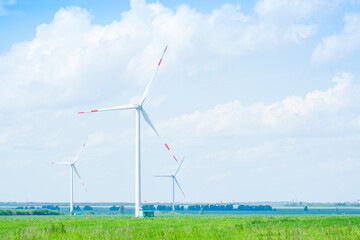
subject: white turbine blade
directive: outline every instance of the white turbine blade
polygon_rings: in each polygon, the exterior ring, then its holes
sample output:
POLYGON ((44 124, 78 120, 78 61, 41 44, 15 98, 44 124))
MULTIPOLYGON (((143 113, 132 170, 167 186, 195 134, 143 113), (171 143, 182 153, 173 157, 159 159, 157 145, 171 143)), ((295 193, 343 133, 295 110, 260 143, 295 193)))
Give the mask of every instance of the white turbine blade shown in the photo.
POLYGON ((74 164, 78 159, 80 155, 80 154, 85 146, 86 143, 88 139, 87 137, 82 145, 82 146, 80 150, 74 159, 74 161, 72 163, 74 164))
POLYGON ((175 176, 176 176, 179 170, 183 163, 185 157, 183 157, 181 162, 177 170, 174 175, 175 176))
POLYGON ((78 112, 78 114, 89 113, 105 111, 122 110, 135 109, 136 107, 135 105, 131 104, 126 104, 128 105, 123 105, 114 107, 99 109, 98 109, 87 111, 78 112))
POLYGON ((176 161, 178 161, 174 154, 172 152, 169 147, 162 139, 156 130, 149 117, 145 111, 144 108, 141 108, 141 111, 143 116, 145 120, 154 131, 159 138, 163 143, 169 152, 176 161))
POLYGON ((169 175, 155 175, 152 177, 167 177, 171 178, 173 176, 169 175))
POLYGON ((155 71, 152 76, 152 77, 149 82, 140 101, 139 105, 142 106, 143 103, 146 99, 148 95, 150 88, 155 77, 157 73, 163 58, 165 53, 167 49, 167 46, 166 46, 159 61, 155 71))
POLYGON ((87 190, 83 181, 80 176, 80 175, 75 166, 74 164, 73 167, 73 168, 80 181, 86 192, 87 192, 87 190))
POLYGON ((46 162, 46 164, 52 164, 65 165, 71 165, 71 163, 67 162, 46 162))
POLYGON ((180 186, 180 185, 177 180, 178 179, 174 178, 175 181, 182 193, 185 198, 185 195, 181 187, 180 186))

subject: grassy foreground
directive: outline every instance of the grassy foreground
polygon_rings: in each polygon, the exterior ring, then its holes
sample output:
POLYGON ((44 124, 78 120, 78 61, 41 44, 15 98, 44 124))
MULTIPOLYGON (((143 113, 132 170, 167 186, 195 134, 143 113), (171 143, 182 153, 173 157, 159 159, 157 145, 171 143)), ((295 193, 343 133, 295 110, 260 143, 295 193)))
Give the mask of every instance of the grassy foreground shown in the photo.
POLYGON ((360 216, 260 216, 212 215, 192 216, 187 215, 183 216, 164 216, 146 219, 136 219, 132 217, 116 216, 12 216, 0 217, 0 239, 360 239, 360 216))

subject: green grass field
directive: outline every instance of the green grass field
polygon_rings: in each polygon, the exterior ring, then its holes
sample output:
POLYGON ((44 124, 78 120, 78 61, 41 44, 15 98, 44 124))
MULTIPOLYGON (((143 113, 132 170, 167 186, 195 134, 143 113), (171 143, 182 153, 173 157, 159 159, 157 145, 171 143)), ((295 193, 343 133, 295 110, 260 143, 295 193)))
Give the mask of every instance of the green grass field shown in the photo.
POLYGON ((170 215, 144 219, 138 219, 128 216, 98 216, 12 216, 0 217, 0 239, 360 239, 360 216, 260 216, 212 215, 170 215))

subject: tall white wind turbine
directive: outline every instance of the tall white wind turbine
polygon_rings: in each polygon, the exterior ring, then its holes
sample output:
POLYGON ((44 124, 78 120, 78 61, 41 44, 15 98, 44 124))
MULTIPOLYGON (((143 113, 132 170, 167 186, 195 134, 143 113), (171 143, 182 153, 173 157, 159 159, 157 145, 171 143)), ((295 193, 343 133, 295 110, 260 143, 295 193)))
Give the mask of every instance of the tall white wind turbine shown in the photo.
POLYGON ((70 214, 73 210, 73 172, 74 170, 79 179, 81 183, 85 190, 86 191, 87 191, 84 184, 83 180, 82 180, 78 171, 75 165, 75 164, 78 159, 80 155, 80 154, 85 146, 87 139, 86 139, 83 144, 80 150, 72 162, 47 162, 47 164, 51 164, 66 165, 70 166, 70 214))
POLYGON ((139 103, 137 104, 130 104, 113 107, 82 112, 78 112, 79 114, 105 111, 122 110, 132 110, 132 109, 136 110, 136 118, 135 122, 136 126, 135 137, 135 217, 139 217, 139 212, 141 209, 141 170, 140 165, 141 167, 140 148, 140 112, 143 117, 156 134, 164 144, 166 148, 174 159, 177 161, 177 159, 171 151, 169 147, 162 139, 155 128, 150 119, 148 115, 144 109, 143 105, 145 101, 148 96, 150 88, 155 77, 161 64, 164 55, 168 47, 166 46, 158 63, 156 69, 151 78, 145 90, 139 103))
POLYGON ((183 157, 182 161, 177 170, 175 173, 176 174, 170 175, 156 175, 153 177, 159 177, 172 178, 173 193, 172 196, 173 196, 172 207, 173 211, 175 211, 175 182, 181 191, 184 197, 185 197, 185 195, 181 187, 176 178, 176 176, 179 170, 182 165, 184 159, 183 157))

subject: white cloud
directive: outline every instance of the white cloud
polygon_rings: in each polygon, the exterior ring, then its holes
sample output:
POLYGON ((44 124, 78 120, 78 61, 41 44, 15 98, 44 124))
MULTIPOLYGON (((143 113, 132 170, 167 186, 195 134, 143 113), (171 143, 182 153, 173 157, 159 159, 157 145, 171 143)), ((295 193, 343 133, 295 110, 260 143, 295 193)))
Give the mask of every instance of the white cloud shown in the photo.
POLYGON ((318 11, 324 11, 325 8, 331 6, 338 1, 320 0, 261 0, 256 3, 255 12, 262 17, 281 20, 281 18, 292 19, 298 20, 310 17, 313 14, 318 11))
POLYGON ((338 34, 334 34, 323 39, 321 43, 314 49, 313 54, 313 60, 316 62, 324 62, 341 59, 345 56, 352 53, 356 52, 360 47, 360 27, 359 29, 360 21, 360 14, 347 14, 345 17, 345 25, 342 33, 338 34))
MULTIPOLYGON (((336 118, 343 118, 344 116, 338 114, 341 109, 352 108, 355 112, 357 107, 353 104, 359 99, 360 93, 360 87, 356 84, 352 84, 353 76, 348 73, 344 73, 332 78, 336 85, 324 91, 314 91, 307 94, 303 97, 299 96, 290 96, 281 101, 266 105, 262 103, 256 103, 249 106, 243 106, 240 102, 236 101, 217 105, 211 109, 202 112, 198 111, 180 116, 161 123, 160 127, 167 130, 171 129, 178 134, 190 136, 219 135, 242 135, 240 136, 263 134, 268 133, 277 134, 285 132, 300 133, 306 129, 321 131, 324 127, 330 129, 332 126, 330 121, 335 121, 338 125, 336 118)), ((345 118, 341 123, 346 126, 349 120, 345 118)))
POLYGON ((283 38, 288 39, 294 42, 301 42, 302 39, 305 39, 314 33, 316 28, 314 25, 301 25, 295 24, 291 26, 285 34, 283 38))
POLYGON ((309 36, 313 31, 313 26, 294 25, 290 22, 284 26, 280 26, 246 16, 240 12, 240 5, 226 4, 209 14, 200 13, 186 5, 179 6, 175 11, 165 7, 159 3, 148 4, 143 1, 131 1, 132 9, 122 14, 122 19, 105 26, 96 25, 91 22, 92 17, 86 10, 75 7, 62 8, 56 13, 52 23, 38 25, 36 37, 32 41, 15 44, 9 52, 0 57, 0 106, 4 108, 10 107, 7 103, 12 102, 12 108, 39 105, 48 105, 72 103, 89 99, 104 99, 117 88, 121 91, 123 85, 144 85, 148 80, 146 76, 150 76, 159 54, 166 43, 171 47, 171 54, 163 71, 169 71, 176 75, 187 77, 195 76, 200 73, 207 73, 219 68, 222 64, 221 58, 232 58, 251 51, 257 51, 261 49, 270 49, 286 41, 292 41, 296 42, 309 36))
MULTIPOLYGON (((325 178, 329 168, 336 177, 329 178, 328 197, 335 191, 331 185, 345 170, 340 163, 345 159, 354 159, 345 163, 356 167, 358 156, 358 133, 360 128, 359 107, 359 85, 354 82, 351 74, 338 74, 333 80, 335 85, 298 96, 289 96, 287 87, 279 89, 279 76, 294 76, 291 67, 304 66, 304 72, 308 72, 306 60, 298 58, 296 48, 320 28, 311 17, 319 13, 326 1, 260 1, 255 12, 245 15, 239 5, 226 4, 208 13, 202 13, 184 4, 172 10, 159 3, 147 4, 144 0, 131 1, 131 9, 121 14, 121 19, 104 26, 93 24, 91 15, 86 10, 74 7, 60 9, 51 22, 37 26, 37 36, 31 41, 15 44, 10 51, 0 57, 1 161, 5 169, 3 178, 10 179, 22 175, 11 184, 3 186, 2 200, 20 200, 27 194, 38 200, 67 200, 67 184, 63 184, 66 177, 52 178, 59 171, 43 164, 46 160, 59 161, 75 156, 85 137, 89 135, 89 142, 79 162, 81 173, 89 188, 89 196, 77 191, 77 201, 133 200, 134 148, 134 112, 109 112, 102 114, 76 115, 76 111, 93 107, 106 107, 138 101, 156 65, 165 44, 170 45, 146 106, 154 124, 178 157, 187 156, 181 172, 181 183, 187 195, 187 200, 210 200, 222 198, 241 200, 271 199, 282 200, 294 195, 310 199, 325 199, 315 194, 322 184, 317 178, 325 178), (40 190, 55 184, 61 188, 49 195, 40 190), (244 91, 251 91, 251 85, 257 85, 253 89, 266 89, 261 93, 256 91, 243 95, 244 91), (272 67, 280 74, 268 76, 272 67), (297 60, 293 63, 286 62, 290 55, 297 60), (37 163, 37 171, 27 171, 37 163), (24 184, 23 178, 33 180, 24 184), (252 184, 238 184, 249 180, 252 184), (241 75, 245 67, 248 74, 241 75), (113 186, 122 191, 113 191, 113 186), (202 186, 211 186, 211 191, 202 186), (257 97, 248 99, 249 94, 257 97), (21 188, 14 193, 14 187, 21 188)), ((166 199, 166 192, 153 193, 153 173, 170 172, 178 167, 142 119, 143 199, 166 199)), ((299 76, 296 83, 289 78, 287 84, 299 86, 299 92, 318 85, 319 81, 299 76)), ((344 182, 351 184, 356 181, 345 178, 344 182)), ((354 193, 349 193, 340 197, 347 198, 354 193)))
POLYGON ((278 26, 285 26, 287 30, 283 35, 284 39, 299 43, 300 42, 315 33, 317 28, 315 24, 309 24, 309 20, 325 12, 329 12, 337 6, 338 2, 337 0, 259 0, 255 6, 255 12, 263 22, 274 23, 278 26))

